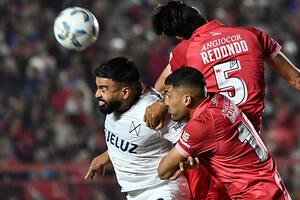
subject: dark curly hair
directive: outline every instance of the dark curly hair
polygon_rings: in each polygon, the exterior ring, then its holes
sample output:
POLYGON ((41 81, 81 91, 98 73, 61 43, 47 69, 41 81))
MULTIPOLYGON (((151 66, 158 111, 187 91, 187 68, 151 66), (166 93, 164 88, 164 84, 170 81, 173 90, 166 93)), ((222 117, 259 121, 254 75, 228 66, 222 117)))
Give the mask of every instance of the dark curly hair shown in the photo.
POLYGON ((97 77, 106 78, 110 79, 117 82, 126 83, 139 83, 139 80, 140 76, 138 70, 136 66, 133 62, 129 60, 125 57, 116 57, 104 63, 99 67, 98 66, 95 70, 95 74, 97 77))
POLYGON ((207 23, 207 19, 202 16, 197 9, 187 5, 184 1, 169 1, 167 4, 159 7, 154 11, 154 15, 152 17, 152 25, 155 33, 159 35, 175 36, 179 36, 185 39, 189 39, 194 31, 199 27, 206 23, 207 23))

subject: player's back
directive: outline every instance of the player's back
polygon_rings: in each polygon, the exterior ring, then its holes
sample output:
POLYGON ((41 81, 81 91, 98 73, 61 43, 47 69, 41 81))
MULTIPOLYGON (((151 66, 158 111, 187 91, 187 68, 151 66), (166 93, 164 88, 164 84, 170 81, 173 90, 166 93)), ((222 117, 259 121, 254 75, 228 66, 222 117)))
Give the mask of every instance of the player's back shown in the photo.
MULTIPOLYGON (((192 36, 190 40, 185 40, 174 49, 173 56, 185 54, 185 60, 180 63, 186 65, 197 69, 202 72, 206 80, 207 88, 209 92, 219 93, 227 97, 241 108, 249 118, 258 132, 260 130, 262 113, 264 108, 265 85, 264 78, 264 60, 268 57, 272 58, 277 55, 280 50, 280 46, 270 37, 263 32, 253 28, 230 27, 224 26, 215 20, 197 29, 192 36)), ((173 71, 180 67, 180 64, 176 57, 171 65, 173 71)))
POLYGON ((219 96, 215 96, 215 99, 211 101, 211 105, 209 106, 212 110, 215 122, 216 139, 218 142, 218 148, 213 159, 214 164, 213 164, 218 177, 222 178, 223 183, 228 183, 227 187, 228 191, 234 191, 236 196, 231 196, 233 199, 238 198, 241 193, 244 199, 251 199, 255 198, 262 199, 288 199, 290 198, 279 175, 275 161, 268 151, 260 137, 247 117, 230 101, 226 98, 219 96))
MULTIPOLYGON (((214 176, 220 180, 225 186, 231 199, 289 199, 289 196, 282 182, 278 173, 275 161, 269 153, 252 125, 247 118, 235 104, 222 95, 215 94, 210 96, 196 110, 192 120, 191 119, 185 129, 186 133, 191 142, 187 142, 188 147, 187 152, 194 152, 193 155, 203 158, 202 162, 205 163, 214 176)), ((180 141, 182 146, 182 142, 183 135, 180 141)))

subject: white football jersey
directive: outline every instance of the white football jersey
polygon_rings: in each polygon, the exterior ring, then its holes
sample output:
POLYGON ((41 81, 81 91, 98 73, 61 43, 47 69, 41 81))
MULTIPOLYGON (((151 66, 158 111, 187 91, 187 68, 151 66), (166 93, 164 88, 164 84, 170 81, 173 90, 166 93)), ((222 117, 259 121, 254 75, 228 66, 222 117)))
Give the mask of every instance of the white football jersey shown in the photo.
POLYGON ((142 189, 166 183, 166 180, 162 180, 158 177, 157 170, 160 161, 169 151, 177 141, 179 138, 184 124, 173 121, 169 121, 163 129, 158 131, 148 128, 143 120, 146 107, 159 100, 158 94, 153 91, 149 90, 141 95, 139 100, 128 110, 121 114, 115 112, 106 116, 105 123, 105 135, 109 156, 114 168, 118 182, 122 188, 122 192, 134 191, 135 190, 142 189))

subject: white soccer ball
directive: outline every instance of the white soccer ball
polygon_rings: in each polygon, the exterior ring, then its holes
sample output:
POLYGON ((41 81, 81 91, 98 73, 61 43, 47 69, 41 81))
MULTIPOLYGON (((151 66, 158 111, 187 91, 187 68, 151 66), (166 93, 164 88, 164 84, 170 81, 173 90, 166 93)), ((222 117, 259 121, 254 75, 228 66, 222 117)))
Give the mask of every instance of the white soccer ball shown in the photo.
POLYGON ((55 20, 54 25, 54 34, 57 41, 65 48, 80 51, 85 49, 91 44, 96 41, 99 33, 99 25, 97 20, 91 12, 86 9, 79 7, 71 7, 65 9, 59 13, 55 20))

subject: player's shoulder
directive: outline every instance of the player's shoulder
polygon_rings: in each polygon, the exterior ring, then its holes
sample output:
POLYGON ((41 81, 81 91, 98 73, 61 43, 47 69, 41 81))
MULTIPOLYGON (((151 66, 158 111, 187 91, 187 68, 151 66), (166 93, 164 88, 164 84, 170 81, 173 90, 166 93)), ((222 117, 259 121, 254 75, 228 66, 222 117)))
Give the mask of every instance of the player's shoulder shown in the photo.
POLYGON ((216 117, 220 114, 224 105, 225 97, 222 95, 213 93, 209 93, 207 97, 196 109, 192 119, 189 121, 193 124, 202 126, 203 123, 206 126, 215 124, 213 122, 216 117))
POLYGON ((252 34, 258 36, 256 35, 260 35, 265 32, 263 30, 256 27, 246 26, 225 26, 222 28, 227 29, 234 33, 245 33, 250 35, 252 34))
POLYGON ((161 95, 152 88, 149 87, 145 85, 142 93, 139 97, 131 107, 130 109, 129 109, 125 112, 120 114, 112 113, 106 116, 106 121, 118 121, 121 119, 128 119, 137 121, 141 123, 142 124, 144 124, 144 119, 143 121, 145 111, 147 107, 148 106, 160 100, 161 99, 161 95))
POLYGON ((188 48, 191 42, 191 40, 182 40, 182 41, 178 43, 174 49, 174 51, 184 52, 187 51, 188 48))
POLYGON ((123 114, 128 115, 135 116, 138 118, 143 118, 146 107, 154 103, 159 101, 162 97, 159 93, 152 88, 147 86, 146 85, 142 93, 139 98, 131 108, 125 113, 123 114))
POLYGON ((202 111, 195 119, 196 122, 198 123, 202 123, 206 124, 210 122, 211 121, 213 117, 213 113, 211 109, 208 108, 208 109, 202 111))
POLYGON ((162 99, 162 95, 157 91, 153 88, 146 85, 143 87, 145 87, 140 97, 140 98, 137 103, 140 104, 147 106, 162 99))
POLYGON ((211 113, 208 111, 204 111, 200 113, 200 114, 193 118, 189 120, 189 121, 186 126, 185 125, 184 131, 190 134, 193 137, 206 139, 207 134, 213 134, 215 130, 215 127, 211 113))
POLYGON ((213 125, 213 114, 211 110, 212 109, 206 109, 196 114, 193 118, 189 120, 188 124, 186 126, 188 129, 203 130, 203 128, 207 128, 213 125))

